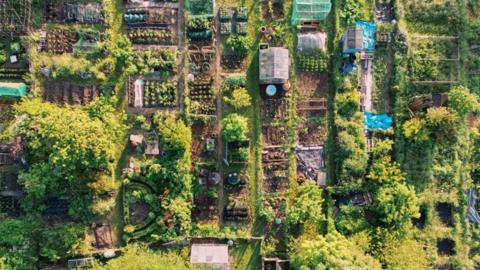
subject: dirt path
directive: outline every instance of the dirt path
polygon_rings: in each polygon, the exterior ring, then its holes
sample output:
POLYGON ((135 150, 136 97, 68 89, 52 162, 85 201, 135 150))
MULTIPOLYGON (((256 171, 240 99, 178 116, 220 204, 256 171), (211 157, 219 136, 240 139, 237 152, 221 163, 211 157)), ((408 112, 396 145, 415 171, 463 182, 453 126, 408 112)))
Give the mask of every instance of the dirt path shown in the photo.
POLYGON ((185 68, 186 59, 188 58, 188 52, 186 49, 185 35, 183 30, 185 22, 184 9, 183 10, 184 4, 184 0, 179 0, 178 7, 178 16, 179 20, 177 26, 178 24, 178 39, 179 37, 178 46, 178 52, 180 52, 180 59, 178 69, 180 71, 178 83, 178 91, 179 111, 184 114, 184 101, 183 103, 185 93, 186 83, 185 79, 188 72, 185 68))
MULTIPOLYGON (((223 222, 222 218, 225 201, 224 182, 223 156, 224 152, 224 145, 223 136, 221 135, 221 131, 223 127, 223 96, 221 88, 222 81, 221 72, 221 54, 220 50, 221 42, 220 38, 219 31, 215 31, 215 43, 216 49, 214 74, 214 88, 216 91, 216 96, 217 110, 216 117, 218 133, 217 162, 219 173, 221 176, 220 186, 218 190, 218 202, 219 224, 221 225, 223 222)), ((217 30, 220 23, 218 16, 215 16, 215 26, 217 30)), ((217 14, 219 6, 217 4, 215 14, 217 14)))

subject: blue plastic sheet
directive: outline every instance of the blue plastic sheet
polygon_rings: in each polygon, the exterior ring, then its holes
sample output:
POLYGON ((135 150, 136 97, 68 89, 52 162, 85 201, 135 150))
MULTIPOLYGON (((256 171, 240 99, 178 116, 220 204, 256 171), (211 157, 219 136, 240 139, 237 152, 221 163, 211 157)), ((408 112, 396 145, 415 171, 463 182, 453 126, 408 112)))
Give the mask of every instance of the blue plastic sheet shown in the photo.
POLYGON ((365 112, 364 115, 364 120, 365 128, 371 130, 387 130, 391 128, 393 124, 393 119, 391 115, 385 114, 375 115, 370 112, 365 112))

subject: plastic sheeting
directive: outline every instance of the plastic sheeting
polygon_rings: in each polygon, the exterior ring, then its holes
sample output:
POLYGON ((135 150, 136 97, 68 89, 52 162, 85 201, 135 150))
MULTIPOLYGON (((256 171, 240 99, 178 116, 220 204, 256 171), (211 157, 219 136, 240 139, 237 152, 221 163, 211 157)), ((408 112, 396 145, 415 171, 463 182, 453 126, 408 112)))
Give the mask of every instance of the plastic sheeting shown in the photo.
POLYGON ((294 2, 293 9, 292 22, 295 26, 303 23, 307 21, 318 21, 326 19, 331 9, 332 5, 330 0, 295 0, 294 2))
POLYGON ((289 52, 287 49, 280 47, 272 47, 260 50, 260 64, 259 68, 260 82, 262 84, 281 84, 286 82, 289 78, 289 71, 290 63, 289 52))
POLYGON ((375 115, 369 112, 365 112, 364 115, 364 124, 366 129, 373 130, 387 130, 391 128, 393 124, 393 119, 391 115, 385 114, 375 115))
POLYGON ((326 41, 326 34, 322 32, 314 32, 316 33, 298 34, 298 50, 302 51, 306 50, 310 50, 319 49, 323 51, 325 51, 326 47, 325 45, 326 41))

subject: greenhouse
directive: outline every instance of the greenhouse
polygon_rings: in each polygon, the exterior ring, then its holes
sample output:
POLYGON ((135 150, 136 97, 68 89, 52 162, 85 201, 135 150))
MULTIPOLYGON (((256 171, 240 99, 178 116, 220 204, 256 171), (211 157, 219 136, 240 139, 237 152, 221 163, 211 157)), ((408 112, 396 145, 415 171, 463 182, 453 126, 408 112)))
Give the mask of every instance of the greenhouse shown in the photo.
POLYGON ((185 4, 186 8, 189 12, 191 16, 212 16, 213 18, 214 10, 214 0, 187 0, 185 4))
POLYGON ((260 84, 278 84, 285 83, 289 78, 289 67, 290 65, 289 52, 287 49, 280 47, 273 47, 269 48, 260 50, 260 84))
POLYGON ((294 2, 292 20, 292 24, 297 25, 302 24, 306 22, 312 22, 316 21, 325 20, 329 13, 331 9, 331 4, 330 0, 295 0, 294 2))
POLYGON ((0 82, 0 98, 19 98, 25 96, 27 92, 27 86, 23 83, 8 83, 0 82))

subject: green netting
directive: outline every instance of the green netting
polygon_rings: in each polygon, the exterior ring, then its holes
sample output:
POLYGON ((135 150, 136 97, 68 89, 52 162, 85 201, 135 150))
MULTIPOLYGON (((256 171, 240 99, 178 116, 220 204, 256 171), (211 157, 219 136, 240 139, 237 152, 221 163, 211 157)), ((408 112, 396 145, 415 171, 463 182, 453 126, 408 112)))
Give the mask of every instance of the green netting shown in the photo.
POLYGON ((3 98, 16 98, 25 96, 27 91, 27 86, 23 83, 8 83, 0 82, 0 97, 3 98))
POLYGON ((295 0, 294 2, 292 20, 292 24, 297 25, 303 23, 307 21, 317 21, 326 19, 331 9, 331 4, 330 0, 295 0))
POLYGON ((187 9, 191 16, 213 16, 214 12, 214 0, 186 0, 185 4, 186 8, 187 9))

